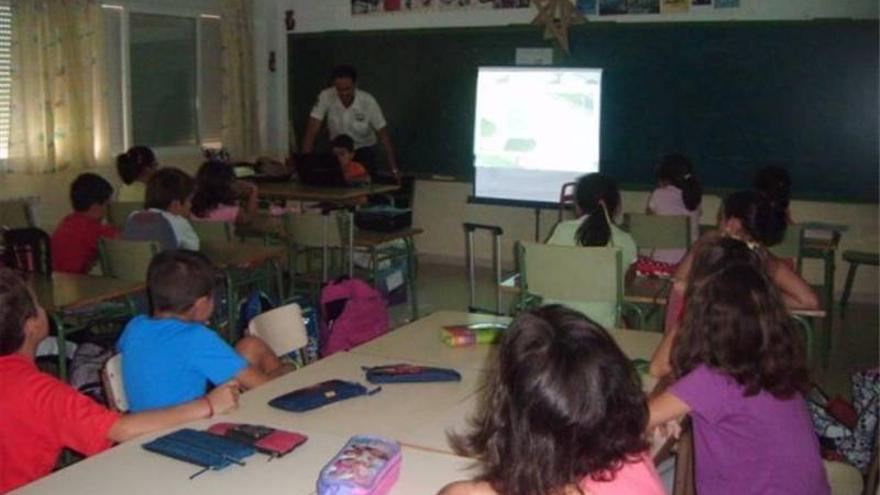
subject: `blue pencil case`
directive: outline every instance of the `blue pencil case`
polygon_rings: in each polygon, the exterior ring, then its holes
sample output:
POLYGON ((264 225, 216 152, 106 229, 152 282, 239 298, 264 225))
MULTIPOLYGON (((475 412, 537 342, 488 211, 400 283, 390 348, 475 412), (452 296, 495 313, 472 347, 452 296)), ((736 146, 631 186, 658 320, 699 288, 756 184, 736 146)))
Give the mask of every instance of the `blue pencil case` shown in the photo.
POLYGON ((380 391, 381 387, 370 390, 359 383, 340 380, 325 381, 309 387, 298 389, 275 398, 268 402, 270 406, 281 409, 294 412, 303 412, 322 407, 329 404, 364 395, 372 395, 380 391))
POLYGON ((231 464, 244 465, 243 459, 252 455, 256 452, 254 448, 204 431, 200 431, 189 428, 184 428, 159 437, 142 445, 144 449, 176 459, 200 466, 206 469, 217 470, 223 469, 231 464))
POLYGON ((461 381, 461 375, 456 371, 452 369, 404 364, 394 364, 372 367, 362 367, 366 374, 366 379, 371 383, 415 383, 461 381))

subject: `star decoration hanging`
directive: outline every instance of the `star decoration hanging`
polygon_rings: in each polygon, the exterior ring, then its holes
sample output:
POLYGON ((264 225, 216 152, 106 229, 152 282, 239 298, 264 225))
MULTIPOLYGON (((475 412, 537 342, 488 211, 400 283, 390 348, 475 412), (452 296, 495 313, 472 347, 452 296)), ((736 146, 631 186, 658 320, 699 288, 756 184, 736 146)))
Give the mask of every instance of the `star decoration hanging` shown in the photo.
POLYGON ((560 47, 566 54, 570 54, 569 47, 569 38, 568 33, 570 26, 584 24, 586 19, 570 0, 531 0, 538 10, 538 14, 532 21, 532 25, 544 26, 544 38, 549 40, 555 38, 560 47))

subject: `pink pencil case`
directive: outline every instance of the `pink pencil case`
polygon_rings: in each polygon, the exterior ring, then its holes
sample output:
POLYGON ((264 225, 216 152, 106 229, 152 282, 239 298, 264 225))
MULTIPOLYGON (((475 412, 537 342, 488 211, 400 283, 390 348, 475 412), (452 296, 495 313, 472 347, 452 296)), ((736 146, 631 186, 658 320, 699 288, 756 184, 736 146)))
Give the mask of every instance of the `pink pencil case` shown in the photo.
POLYGON ((402 460, 400 446, 397 442, 374 436, 353 436, 346 444, 321 470, 317 484, 317 495, 383 495, 389 492, 398 479, 402 460))
POLYGON ((290 452, 307 441, 308 437, 299 433, 258 425, 235 423, 217 423, 208 428, 208 432, 252 447, 262 453, 275 457, 280 457, 290 452))

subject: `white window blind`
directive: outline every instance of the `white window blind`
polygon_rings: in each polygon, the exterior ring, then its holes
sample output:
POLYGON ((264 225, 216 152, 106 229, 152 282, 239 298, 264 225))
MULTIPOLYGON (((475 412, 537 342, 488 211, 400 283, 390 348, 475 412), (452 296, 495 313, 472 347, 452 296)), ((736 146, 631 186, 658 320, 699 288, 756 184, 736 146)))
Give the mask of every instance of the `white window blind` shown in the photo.
POLYGON ((11 88, 11 46, 12 24, 12 9, 8 0, 0 0, 0 160, 5 160, 8 156, 8 150, 10 130, 11 88))

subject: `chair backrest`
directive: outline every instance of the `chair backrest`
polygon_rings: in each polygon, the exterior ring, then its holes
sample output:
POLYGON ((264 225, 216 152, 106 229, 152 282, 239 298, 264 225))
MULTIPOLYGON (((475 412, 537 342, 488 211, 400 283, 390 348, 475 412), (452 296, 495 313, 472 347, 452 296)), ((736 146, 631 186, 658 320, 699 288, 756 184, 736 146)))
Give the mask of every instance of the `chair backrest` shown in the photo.
POLYGON ((782 240, 777 244, 769 248, 770 252, 780 258, 794 260, 797 273, 801 273, 802 261, 802 257, 801 248, 803 244, 804 234, 804 230, 803 226, 797 225, 789 225, 782 240))
POLYGON ((691 244, 691 229, 690 218, 685 215, 652 215, 641 213, 626 213, 624 223, 638 248, 643 249, 689 249, 691 244))
POLYGON ((100 238, 99 243, 99 253, 104 276, 133 281, 145 281, 149 265, 152 259, 159 251, 159 246, 157 242, 120 239, 114 239, 100 238))
POLYGON ((49 235, 44 231, 35 227, 26 227, 7 230, 3 232, 3 260, 6 266, 30 273, 36 273, 47 276, 51 276, 52 270, 51 241, 49 235))
POLYGON ((129 406, 126 393, 124 387, 122 372, 122 353, 117 353, 107 360, 102 372, 102 380, 105 396, 111 409, 123 413, 129 411, 129 406))
POLYGON ((326 231, 327 247, 339 247, 343 245, 342 226, 336 215, 331 212, 326 221, 323 215, 315 214, 302 214, 286 213, 283 218, 284 234, 288 242, 304 247, 322 247, 323 239, 326 231))
POLYGON ((676 463, 672 495, 696 495, 694 450, 693 431, 690 418, 685 418, 681 423, 681 432, 676 445, 676 463))
POLYGON ((576 182, 569 182, 562 185, 560 193, 559 208, 559 216, 558 221, 563 221, 566 211, 573 211, 576 203, 575 197, 576 187, 576 182))
POLYGON ((616 305, 615 322, 619 323, 620 312, 623 299, 623 286, 622 255, 619 248, 605 247, 580 247, 549 245, 523 241, 518 244, 518 261, 522 293, 559 301, 593 303, 611 303, 616 305))
POLYGON ((160 213, 153 211, 140 211, 129 216, 125 224, 121 237, 122 239, 134 241, 147 241, 156 242, 161 250, 177 249, 178 245, 177 237, 169 221, 160 213))
POLYGON ((230 222, 210 221, 201 221, 197 220, 191 222, 193 228, 201 242, 209 241, 229 242, 233 241, 233 226, 230 222))
POLYGON ((308 342, 307 331, 299 304, 291 303, 260 314, 251 320, 248 326, 248 334, 258 337, 266 343, 278 357, 304 347, 308 342))
POLYGON ((120 230, 124 229, 127 220, 130 215, 135 212, 143 209, 143 202, 112 202, 108 204, 107 213, 107 219, 110 224, 116 227, 120 230))
POLYGON ((32 213, 30 204, 24 200, 4 200, 0 202, 0 226, 9 229, 15 229, 31 227, 35 226, 35 222, 32 213))

